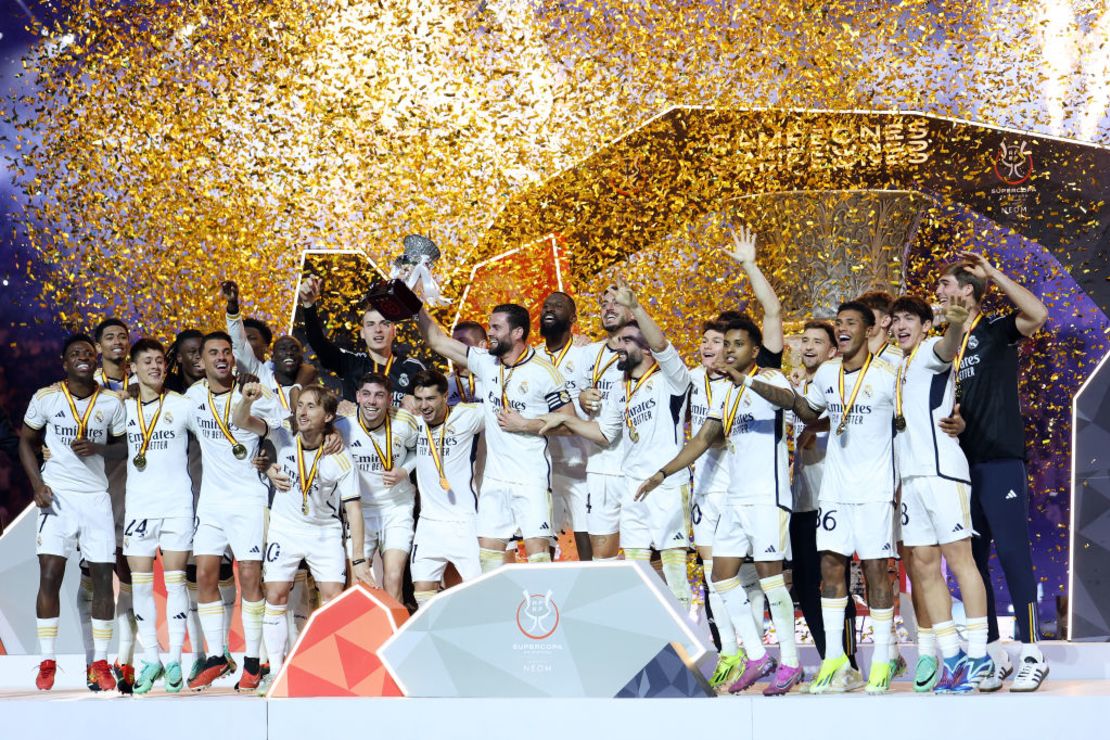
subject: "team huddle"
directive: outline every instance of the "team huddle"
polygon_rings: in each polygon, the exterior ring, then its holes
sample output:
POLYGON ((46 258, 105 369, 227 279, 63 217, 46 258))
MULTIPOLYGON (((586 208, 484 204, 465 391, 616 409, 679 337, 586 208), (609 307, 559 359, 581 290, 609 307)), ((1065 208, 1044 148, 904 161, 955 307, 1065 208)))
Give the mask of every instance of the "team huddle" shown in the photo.
POLYGON ((701 608, 687 577, 687 555, 692 545, 704 565, 707 604, 721 649, 711 685, 736 694, 766 678, 765 695, 787 694, 804 680, 794 633, 797 601, 823 662, 803 692, 886 691, 906 666, 896 648, 891 558, 902 557, 911 580, 919 647, 913 689, 941 694, 999 690, 1014 669, 999 637, 987 562, 993 539, 1013 598, 1021 655, 1011 691, 1034 691, 1048 674, 1037 635, 1015 344, 1043 326, 1047 313, 1038 299, 976 254, 944 269, 936 289, 939 309, 917 296, 872 292, 840 304, 833 321, 807 320, 794 352, 791 377, 782 372, 785 341, 779 300, 756 264, 755 236, 740 228, 731 254, 745 271, 763 314, 762 327, 747 314, 729 310, 704 323, 698 365, 690 369, 636 294, 619 278, 599 300, 601 341, 588 343, 575 333, 577 305, 565 292, 548 295, 539 314, 540 343, 530 344, 530 312, 517 304, 497 305, 484 326, 462 321, 449 335, 423 309, 416 318, 424 344, 454 369, 446 375, 394 350, 395 326, 371 307, 362 313, 363 352, 333 344, 316 312, 323 281, 310 275, 298 293, 306 336, 321 365, 341 379, 342 396, 323 387, 300 342, 240 313, 238 285, 225 283, 227 331, 182 331, 168 349, 150 337, 131 343, 125 323, 113 318, 63 344, 64 380, 39 390, 26 412, 19 453, 39 506, 37 545, 41 576, 36 606, 42 659, 36 683, 44 691, 53 687, 60 590, 67 558, 79 553, 83 565, 78 597, 90 690, 148 693, 160 679, 167 691, 198 690, 239 669, 228 648, 237 566, 244 652, 236 689, 265 694, 309 612, 360 580, 421 606, 446 587, 515 561, 519 545, 530 562, 551 562, 556 534, 572 531, 579 560, 658 560, 667 586, 696 619, 701 608), (875 647, 865 681, 856 662, 851 565, 860 561, 875 647), (165 582, 168 652, 158 643, 153 564, 160 553, 165 582), (1015 304, 1010 314, 986 319, 979 306, 991 281, 1015 304), (941 559, 957 580, 966 615, 962 646, 941 559), (777 657, 763 645, 767 611, 778 639, 777 657), (180 663, 187 634, 195 660, 187 674, 180 663), (117 660, 108 664, 112 632, 120 634, 117 660), (132 668, 136 636, 143 649, 139 671, 132 668))

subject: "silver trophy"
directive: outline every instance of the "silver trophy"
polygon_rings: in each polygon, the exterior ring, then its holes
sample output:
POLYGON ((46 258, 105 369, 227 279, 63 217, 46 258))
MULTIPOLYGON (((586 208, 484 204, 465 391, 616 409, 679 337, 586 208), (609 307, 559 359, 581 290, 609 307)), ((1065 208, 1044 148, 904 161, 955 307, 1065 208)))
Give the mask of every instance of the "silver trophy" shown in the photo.
POLYGON ((445 299, 431 271, 432 267, 441 254, 437 246, 428 237, 412 234, 403 238, 404 253, 395 260, 391 273, 391 279, 402 280, 409 289, 415 291, 418 283, 421 287, 419 292, 425 303, 432 306, 442 306, 451 302, 445 299))

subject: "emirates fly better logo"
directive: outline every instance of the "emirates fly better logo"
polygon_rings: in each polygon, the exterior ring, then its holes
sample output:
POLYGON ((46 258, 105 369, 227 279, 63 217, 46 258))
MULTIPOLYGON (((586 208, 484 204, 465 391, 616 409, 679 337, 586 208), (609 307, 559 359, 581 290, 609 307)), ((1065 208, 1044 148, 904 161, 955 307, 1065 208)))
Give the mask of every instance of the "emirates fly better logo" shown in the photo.
POLYGON ((559 610, 552 598, 552 591, 548 590, 546 595, 531 594, 526 589, 523 593, 523 598, 516 610, 516 623, 521 633, 532 640, 542 640, 551 636, 557 628, 559 623, 559 610))

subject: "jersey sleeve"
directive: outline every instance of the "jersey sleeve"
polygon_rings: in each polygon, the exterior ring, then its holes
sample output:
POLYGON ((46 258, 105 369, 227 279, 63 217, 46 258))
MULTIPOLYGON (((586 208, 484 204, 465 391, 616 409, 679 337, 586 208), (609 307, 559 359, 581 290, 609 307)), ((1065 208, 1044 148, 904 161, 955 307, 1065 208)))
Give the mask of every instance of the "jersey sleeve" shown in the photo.
POLYGON ((915 361, 921 361, 924 368, 935 374, 950 370, 952 365, 952 361, 945 361, 938 357, 935 350, 940 341, 940 337, 929 338, 924 340, 924 345, 918 351, 915 361))
POLYGON ((31 400, 24 416, 23 423, 35 430, 40 430, 45 427, 48 422, 41 399, 44 394, 41 392, 35 394, 31 400))
POLYGON ((226 314, 226 325, 227 331, 232 341, 233 354, 241 370, 253 375, 259 375, 259 369, 262 364, 254 354, 253 350, 248 341, 242 316, 241 314, 226 314))
POLYGON ((127 420, 126 408, 123 402, 118 399, 113 399, 114 403, 114 408, 110 425, 109 434, 114 437, 121 437, 126 434, 127 420))
POLYGON ((723 417, 725 400, 730 394, 726 392, 724 393, 718 393, 707 413, 707 419, 713 419, 717 421, 722 421, 723 417))
POLYGON ((1025 338, 1023 334, 1017 329, 1017 318, 1020 312, 1017 310, 1013 310, 1008 314, 1000 318, 991 321, 989 325, 989 331, 998 338, 1007 344, 1012 345, 1025 338))
POLYGON ((662 352, 652 354, 658 364, 661 372, 666 379, 670 387, 675 394, 686 393, 691 384, 689 371, 673 344, 669 344, 662 352))
POLYGON ((544 390, 544 398, 549 412, 553 412, 572 402, 571 397, 562 374, 555 367, 550 367, 550 371, 547 377, 548 381, 544 390))
POLYGON ((493 361, 487 350, 471 347, 467 349, 467 367, 470 372, 481 378, 488 366, 493 361))
POLYGON ((479 433, 484 430, 485 420, 485 416, 480 408, 477 404, 469 403, 455 405, 457 411, 462 406, 465 410, 463 416, 462 423, 463 431, 471 433, 479 433))
POLYGON ((624 414, 621 404, 624 400, 618 401, 617 393, 611 393, 608 399, 603 402, 601 412, 596 420, 602 433, 611 445, 621 436, 624 423, 624 414))
POLYGON ((821 389, 823 380, 819 377, 820 372, 808 386, 805 395, 805 399, 810 408, 816 411, 824 411, 827 407, 827 399, 821 389))
POLYGON ((336 475, 337 492, 342 503, 360 498, 359 478, 356 472, 353 460, 348 452, 345 450, 331 456, 335 467, 336 475))
POLYGON ((761 367, 776 369, 781 369, 784 351, 773 352, 762 346, 761 345, 755 362, 761 367))

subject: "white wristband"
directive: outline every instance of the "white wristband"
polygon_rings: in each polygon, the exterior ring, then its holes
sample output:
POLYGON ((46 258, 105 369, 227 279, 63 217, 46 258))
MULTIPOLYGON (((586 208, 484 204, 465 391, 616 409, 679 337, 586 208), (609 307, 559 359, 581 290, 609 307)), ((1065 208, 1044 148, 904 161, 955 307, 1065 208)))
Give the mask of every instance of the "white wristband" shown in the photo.
POLYGON ((297 391, 303 390, 302 385, 299 383, 294 383, 290 388, 291 392, 294 389, 299 390, 297 391))
POLYGON ((749 375, 745 375, 744 379, 742 383, 745 387, 750 388, 752 387, 754 381, 753 377, 749 375))

